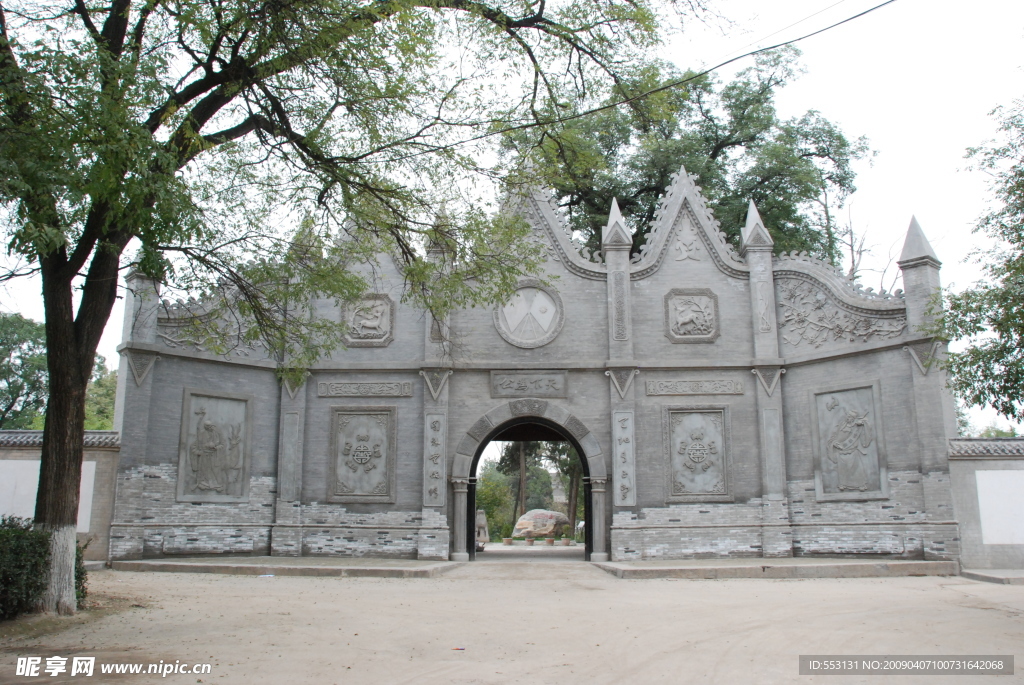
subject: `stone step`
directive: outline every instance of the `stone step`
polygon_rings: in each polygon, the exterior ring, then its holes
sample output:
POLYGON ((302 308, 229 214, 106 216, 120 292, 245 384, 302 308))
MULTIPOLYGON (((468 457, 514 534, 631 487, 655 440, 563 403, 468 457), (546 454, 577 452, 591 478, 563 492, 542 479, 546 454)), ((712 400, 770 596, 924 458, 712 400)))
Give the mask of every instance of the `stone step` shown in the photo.
POLYGON ((241 558, 229 560, 181 559, 170 560, 164 559, 113 561, 110 567, 116 571, 191 573, 204 573, 259 576, 363 577, 388 578, 434 578, 462 564, 453 562, 419 562, 414 560, 385 562, 381 560, 323 559, 307 557, 291 560, 241 558))
POLYGON ((961 575, 969 579, 999 584, 1024 585, 1024 569, 962 569, 961 575))
POLYGON ((779 560, 751 559, 741 563, 716 562, 712 560, 662 562, 596 562, 596 566, 621 579, 648 579, 665 578, 688 579, 725 579, 746 578, 779 579, 843 578, 925 576, 931 575, 946 576, 958 575, 958 564, 954 561, 929 561, 897 560, 875 561, 845 560, 779 560))

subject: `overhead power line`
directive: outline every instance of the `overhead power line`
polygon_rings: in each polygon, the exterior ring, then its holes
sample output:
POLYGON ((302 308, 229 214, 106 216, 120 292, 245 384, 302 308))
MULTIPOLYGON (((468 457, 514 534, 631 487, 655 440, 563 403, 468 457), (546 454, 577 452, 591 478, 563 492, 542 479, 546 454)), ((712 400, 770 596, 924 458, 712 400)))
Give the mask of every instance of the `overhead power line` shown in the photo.
POLYGON ((457 146, 516 131, 548 126, 554 126, 644 99, 655 94, 684 85, 741 59, 800 42, 855 20, 895 2, 897 0, 886 0, 886 1, 825 27, 796 38, 769 46, 750 51, 724 61, 690 76, 615 102, 563 117, 556 118, 549 121, 525 123, 486 133, 426 151, 417 152, 401 157, 406 158, 453 148, 457 146))

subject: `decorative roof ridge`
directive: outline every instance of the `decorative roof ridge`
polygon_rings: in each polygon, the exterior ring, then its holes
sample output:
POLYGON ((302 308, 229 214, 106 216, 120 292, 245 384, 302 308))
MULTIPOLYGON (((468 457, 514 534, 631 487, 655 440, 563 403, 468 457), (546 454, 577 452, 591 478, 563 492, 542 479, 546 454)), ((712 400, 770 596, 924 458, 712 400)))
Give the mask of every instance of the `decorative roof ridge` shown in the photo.
POLYGON ((633 279, 646 277, 655 272, 663 259, 680 213, 688 209, 696 229, 702 236, 702 240, 714 253, 713 257, 716 264, 727 275, 740 278, 747 278, 747 264, 728 241, 720 223, 707 206, 701 187, 696 184, 697 175, 690 175, 683 166, 671 177, 672 181, 661 197, 644 244, 640 247, 640 252, 631 259, 633 279))
POLYGON ((853 305, 864 304, 873 308, 882 303, 903 307, 904 294, 902 289, 898 289, 891 293, 883 290, 876 293, 873 288, 865 288, 841 269, 823 260, 803 252, 792 251, 788 253, 782 252, 773 259, 773 270, 777 271, 791 269, 812 275, 826 282, 837 295, 853 301, 853 305))
MULTIPOLYGON (((43 430, 0 430, 0 447, 42 447, 43 430)), ((120 447, 120 432, 111 430, 85 430, 84 447, 88 448, 109 447, 120 447)))
POLYGON ((949 439, 949 455, 954 456, 991 455, 1017 455, 1024 456, 1024 436, 1017 437, 990 438, 982 437, 959 437, 949 439))

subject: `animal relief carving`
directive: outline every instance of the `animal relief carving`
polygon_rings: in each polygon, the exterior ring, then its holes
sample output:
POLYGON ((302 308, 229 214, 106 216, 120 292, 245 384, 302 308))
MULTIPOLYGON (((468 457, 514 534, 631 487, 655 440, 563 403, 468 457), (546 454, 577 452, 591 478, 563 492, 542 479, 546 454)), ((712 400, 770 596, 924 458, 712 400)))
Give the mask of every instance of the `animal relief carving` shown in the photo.
POLYGON ((393 334, 395 311, 394 303, 388 295, 373 293, 362 297, 346 309, 345 321, 348 325, 348 331, 344 338, 348 347, 386 347, 393 339, 393 334))
POLYGON ((709 289, 672 289, 665 297, 666 336, 674 343, 713 343, 719 335, 717 306, 717 296, 709 289))

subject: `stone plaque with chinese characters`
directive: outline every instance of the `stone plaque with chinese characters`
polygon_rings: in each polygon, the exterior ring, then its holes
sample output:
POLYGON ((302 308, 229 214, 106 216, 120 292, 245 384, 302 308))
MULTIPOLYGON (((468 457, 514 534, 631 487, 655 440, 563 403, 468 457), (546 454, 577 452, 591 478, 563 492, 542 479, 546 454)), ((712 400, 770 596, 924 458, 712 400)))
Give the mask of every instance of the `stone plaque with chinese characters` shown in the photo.
POLYGON ((209 393, 188 387, 184 394, 183 411, 180 437, 177 500, 183 502, 243 502, 248 500, 251 455, 252 397, 227 393, 209 393))
POLYGON ((412 382, 319 382, 317 385, 319 397, 365 396, 392 397, 407 397, 412 395, 413 387, 412 382))
POLYGON ((814 393, 815 435, 816 496, 819 500, 872 499, 887 497, 887 484, 885 456, 875 403, 875 385, 814 393))
POLYGON ((650 380, 646 382, 646 392, 647 396, 666 395, 693 395, 716 394, 744 394, 743 385, 735 380, 728 380, 717 379, 713 380, 650 380))
POLYGON ((490 380, 491 386, 491 397, 496 398, 539 397, 567 398, 567 371, 492 371, 490 380))
POLYGON ((446 485, 446 415, 442 413, 429 413, 425 415, 423 458, 423 507, 441 507, 445 505, 446 485))
POLYGON ((331 418, 331 438, 330 451, 331 473, 327 500, 337 502, 394 502, 396 411, 395 407, 333 407, 331 418))
POLYGON ((615 506, 628 507, 636 505, 634 443, 635 439, 634 422, 634 413, 630 411, 613 411, 612 415, 613 467, 612 471, 613 477, 612 500, 615 506))
POLYGON ((723 407, 678 407, 666 409, 664 417, 668 468, 667 499, 671 501, 731 501, 728 477, 728 441, 727 410, 723 407))

